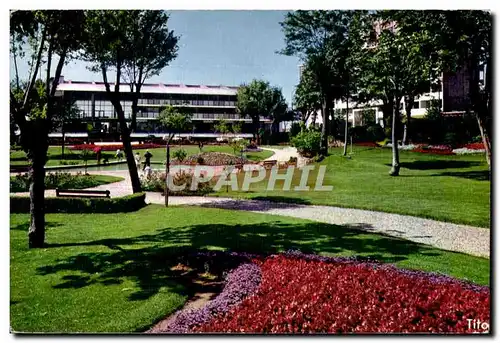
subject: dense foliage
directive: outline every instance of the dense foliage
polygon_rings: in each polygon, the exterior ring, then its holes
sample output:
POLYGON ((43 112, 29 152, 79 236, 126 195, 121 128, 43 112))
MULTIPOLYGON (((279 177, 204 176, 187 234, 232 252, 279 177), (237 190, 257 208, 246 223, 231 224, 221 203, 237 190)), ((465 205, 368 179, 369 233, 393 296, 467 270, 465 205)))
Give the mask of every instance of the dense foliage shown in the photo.
POLYGON ((303 131, 299 133, 294 137, 292 138, 291 142, 293 146, 297 148, 298 152, 302 155, 308 157, 313 157, 319 154, 320 152, 321 137, 321 133, 317 131, 313 130, 309 130, 307 131, 303 131))
MULTIPOLYGON (((145 206, 145 193, 136 193, 126 196, 114 198, 75 198, 71 197, 57 198, 46 198, 44 202, 46 213, 107 213, 130 212, 136 211, 145 206)), ((10 196, 10 213, 28 213, 30 206, 30 197, 10 196)))
POLYGON ((261 266, 262 274, 261 285, 255 294, 247 298, 237 307, 194 330, 198 332, 253 333, 391 333, 419 332, 424 333, 471 333, 477 330, 469 329, 467 319, 477 319, 483 322, 490 322, 490 292, 488 287, 478 286, 440 275, 399 269, 391 266, 339 258, 327 258, 312 256, 293 252, 282 255, 272 256, 266 259, 261 266))
MULTIPOLYGON (((81 173, 73 174, 67 173, 58 172, 54 173, 49 173, 45 175, 45 189, 52 189, 60 188, 65 189, 83 189, 98 186, 105 183, 100 180, 94 175, 84 175, 81 173)), ((10 192, 25 192, 29 191, 30 182, 31 182, 30 176, 27 172, 23 174, 19 174, 10 177, 10 192)))
MULTIPOLYGON (((194 196, 209 194, 213 189, 209 182, 199 182, 195 190, 190 190, 193 180, 193 174, 180 169, 173 177, 173 183, 177 186, 186 185, 184 189, 179 191, 169 190, 169 196, 186 196, 190 195, 194 196)), ((141 178, 141 186, 145 191, 164 192, 166 183, 165 172, 153 171, 150 176, 141 178)))

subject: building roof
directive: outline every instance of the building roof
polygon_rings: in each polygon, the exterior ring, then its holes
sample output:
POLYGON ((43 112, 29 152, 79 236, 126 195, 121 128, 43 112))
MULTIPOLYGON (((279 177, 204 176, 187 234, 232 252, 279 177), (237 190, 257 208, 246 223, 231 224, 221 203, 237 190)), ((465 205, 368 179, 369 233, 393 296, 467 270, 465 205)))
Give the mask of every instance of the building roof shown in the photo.
MULTIPOLYGON (((238 87, 230 86, 202 85, 165 84, 161 83, 154 84, 152 83, 146 83, 142 86, 141 93, 151 93, 174 94, 188 94, 211 95, 236 95, 238 87)), ((73 91, 96 92, 105 92, 105 86, 103 82, 92 82, 65 80, 63 78, 60 82, 57 88, 58 91, 73 91)), ((120 92, 130 92, 130 85, 122 83, 120 86, 120 92)), ((114 88, 114 83, 110 83, 110 87, 114 88)))

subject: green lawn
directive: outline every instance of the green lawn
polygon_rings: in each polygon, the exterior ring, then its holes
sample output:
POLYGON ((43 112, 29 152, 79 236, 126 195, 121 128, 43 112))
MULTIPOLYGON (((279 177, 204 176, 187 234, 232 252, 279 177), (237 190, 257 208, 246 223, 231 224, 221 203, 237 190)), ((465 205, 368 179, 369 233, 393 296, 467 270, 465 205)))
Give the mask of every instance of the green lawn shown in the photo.
MULTIPOLYGON (((300 183, 301 172, 295 171, 291 191, 282 191, 283 181, 278 181, 274 191, 267 191, 267 178, 262 182, 251 185, 249 192, 237 191, 226 192, 225 186, 215 195, 263 199, 278 201, 337 206, 366 209, 411 215, 445 221, 484 227, 490 227, 490 182, 488 176, 488 168, 483 155, 451 156, 425 154, 402 151, 400 155, 401 169, 399 178, 388 176, 391 160, 391 149, 354 147, 354 153, 350 159, 341 156, 341 149, 331 149, 330 156, 320 163, 327 167, 323 184, 334 186, 333 190, 328 192, 308 191, 293 191, 293 186, 300 183)), ((314 186, 317 174, 317 169, 309 175, 309 185, 314 186)), ((239 175, 239 187, 241 188, 243 175, 239 175)))
MULTIPOLYGON (((48 150, 48 160, 46 164, 48 166, 59 166, 62 158, 61 147, 50 146, 48 150)), ((71 150, 65 147, 64 160, 69 164, 84 164, 84 162, 80 155, 80 151, 76 150, 71 150)), ((14 151, 10 150, 10 165, 25 165, 28 163, 25 152, 21 150, 14 151)), ((154 149, 150 149, 151 154, 153 155, 152 160, 160 163, 164 163, 166 159, 166 148, 156 148, 154 149)), ((214 146, 208 145, 203 148, 203 152, 222 152, 232 154, 234 153, 232 148, 227 145, 214 146)), ((273 155, 271 151, 264 150, 261 152, 244 153, 248 159, 256 161, 262 160, 273 155)), ((200 149, 196 146, 176 146, 171 149, 171 153, 180 148, 185 149, 189 155, 198 154, 200 149)), ((114 151, 104 151, 102 154, 102 158, 108 158, 109 161, 114 161, 116 160, 114 151)), ((97 163, 97 161, 93 157, 88 161, 89 165, 97 163)), ((146 151, 145 149, 140 149, 136 151, 139 152, 142 158, 146 151)))
POLYGON ((115 214, 46 214, 48 229, 46 235, 47 249, 29 250, 27 246, 27 230, 29 223, 29 214, 11 214, 10 230, 11 254, 10 274, 11 306, 11 326, 14 331, 29 332, 132 332, 146 329, 153 323, 181 307, 190 294, 185 284, 181 283, 169 268, 176 264, 174 257, 183 249, 226 249, 262 253, 271 253, 292 248, 328 255, 352 255, 367 256, 403 267, 443 273, 487 285, 489 281, 490 260, 441 250, 435 248, 378 234, 372 234, 349 228, 284 217, 208 208, 178 207, 165 208, 157 205, 150 205, 136 212, 115 214))

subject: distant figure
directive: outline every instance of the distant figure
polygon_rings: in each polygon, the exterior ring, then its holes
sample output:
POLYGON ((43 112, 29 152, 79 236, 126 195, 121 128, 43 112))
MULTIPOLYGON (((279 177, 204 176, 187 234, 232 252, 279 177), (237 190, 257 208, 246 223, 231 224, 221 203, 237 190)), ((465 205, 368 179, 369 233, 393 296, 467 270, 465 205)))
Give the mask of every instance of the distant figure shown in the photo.
POLYGON ((200 141, 198 144, 198 145, 200 152, 202 152, 203 146, 203 142, 200 141))
POLYGON ((140 162, 141 158, 139 153, 137 151, 135 155, 135 160, 137 168, 139 169, 140 167, 140 162))
POLYGON ((123 157, 123 152, 119 149, 118 148, 115 155, 118 160, 121 161, 123 157))
POLYGON ((144 169, 145 171, 146 167, 150 167, 151 159, 152 155, 153 156, 149 151, 150 150, 146 150, 146 152, 144 156, 145 159, 144 164, 144 169))
POLYGON ((151 176, 152 170, 150 166, 148 165, 146 166, 145 166, 144 170, 144 174, 147 179, 149 179, 151 176))
POLYGON ((101 147, 97 147, 93 149, 96 154, 97 164, 100 164, 101 158, 101 152, 102 148, 101 147))

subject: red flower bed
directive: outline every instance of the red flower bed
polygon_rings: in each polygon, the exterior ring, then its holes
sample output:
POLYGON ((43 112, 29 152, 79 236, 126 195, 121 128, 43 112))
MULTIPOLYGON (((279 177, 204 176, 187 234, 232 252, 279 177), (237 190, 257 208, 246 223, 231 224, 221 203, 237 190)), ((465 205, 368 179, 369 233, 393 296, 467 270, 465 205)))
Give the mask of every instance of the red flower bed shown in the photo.
MULTIPOLYGON (((76 150, 93 150, 97 148, 95 147, 100 147, 102 151, 115 151, 118 149, 123 150, 123 145, 113 144, 115 145, 98 145, 98 146, 90 144, 78 144, 80 145, 75 145, 69 149, 76 150)), ((147 143, 143 144, 132 145, 133 150, 142 149, 151 149, 164 147, 163 145, 150 143, 147 143)))
POLYGON ((453 151, 451 149, 433 148, 426 148, 420 147, 412 150, 411 149, 412 152, 427 153, 431 154, 448 155, 454 155, 453 151))
POLYGON ((371 147, 380 147, 374 142, 356 142, 358 143, 354 143, 354 145, 358 146, 371 147))
POLYGON ((480 328, 469 328, 467 319, 490 323, 490 288, 477 286, 435 274, 402 270, 388 265, 324 259, 320 258, 297 258, 292 255, 280 255, 267 258, 261 265, 262 279, 261 284, 257 292, 243 301, 240 305, 206 323, 194 328, 193 332, 258 333, 347 333, 351 332, 364 333, 446 332, 463 333, 482 332, 480 328))
POLYGON ((462 146, 465 148, 475 150, 481 150, 485 149, 483 143, 472 143, 462 146))

